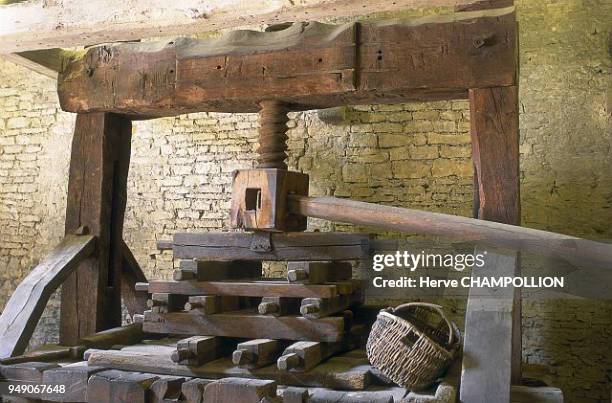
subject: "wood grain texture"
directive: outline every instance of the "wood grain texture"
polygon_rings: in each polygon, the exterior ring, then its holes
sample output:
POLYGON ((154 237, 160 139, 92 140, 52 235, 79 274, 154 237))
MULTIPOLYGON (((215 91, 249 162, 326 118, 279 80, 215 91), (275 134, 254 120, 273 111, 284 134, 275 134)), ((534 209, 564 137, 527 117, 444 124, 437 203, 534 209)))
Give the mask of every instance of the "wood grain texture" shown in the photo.
POLYGON ((336 26, 317 23, 297 23, 284 30, 272 32, 235 31, 222 38, 201 40, 183 39, 162 42, 130 43, 92 47, 83 55, 67 60, 58 82, 59 99, 64 110, 78 113, 100 111, 121 113, 139 118, 169 116, 198 111, 237 112, 258 112, 261 99, 273 99, 284 103, 294 110, 317 109, 342 105, 381 103, 397 103, 419 100, 466 98, 469 88, 516 85, 516 17, 510 9, 481 11, 403 22, 356 23, 336 26))
POLYGON ((121 247, 122 261, 121 266, 122 268, 120 285, 121 289, 121 296, 128 312, 131 315, 142 313, 147 308, 146 304, 147 300, 147 292, 140 291, 136 290, 136 283, 146 283, 147 280, 145 275, 130 249, 122 239, 120 243, 121 247))
POLYGON ((0 19, 0 54, 27 50, 60 47, 68 48, 89 45, 93 43, 116 42, 163 36, 188 36, 204 32, 248 26, 276 24, 292 21, 317 20, 333 18, 354 17, 375 13, 401 11, 408 9, 435 7, 450 7, 490 2, 490 0, 398 0, 394 1, 350 0, 316 0, 303 3, 290 4, 282 2, 235 2, 224 0, 177 0, 172 3, 112 0, 84 3, 78 0, 64 0, 60 2, 47 2, 43 8, 40 3, 15 0, 4 0, 20 5, 1 6, 0 19))
MULTIPOLYGON (((520 199, 519 154, 519 129, 518 86, 477 89, 469 90, 472 149, 476 182, 478 187, 475 192, 478 196, 478 218, 507 224, 520 225, 521 220, 520 199)), ((511 343, 511 363, 512 379, 515 384, 519 383, 521 378, 522 350, 522 322, 520 289, 515 289, 514 294, 513 321, 507 342, 511 343)), ((508 269, 506 276, 520 276, 520 256, 517 256, 518 263, 508 269)), ((494 344, 498 345, 499 339, 494 344)))
POLYGON ((367 226, 387 230, 438 236, 486 245, 528 251, 540 255, 561 258, 579 267, 590 267, 609 270, 612 259, 612 245, 561 234, 501 223, 451 215, 382 205, 331 197, 312 197, 290 196, 289 207, 293 212, 312 217, 367 226))
POLYGON ((256 235, 248 233, 203 233, 199 234, 179 233, 174 235, 172 246, 174 258, 185 259, 220 260, 242 260, 269 261, 286 260, 293 261, 316 260, 359 260, 368 256, 370 235, 366 234, 311 232, 307 233, 274 233, 270 234, 271 251, 263 251, 253 246, 259 241, 256 235))
POLYGON ((95 237, 88 235, 79 236, 69 235, 37 265, 19 285, 7 303, 0 317, 0 358, 4 358, 22 354, 28 345, 29 341, 49 299, 53 293, 62 283, 78 266, 81 262, 93 253, 95 245, 95 237))
POLYGON ((342 340, 348 327, 345 326, 345 318, 341 316, 337 317, 329 317, 316 320, 310 320, 302 317, 292 316, 283 316, 279 317, 259 315, 252 311, 238 311, 208 315, 203 315, 193 312, 186 313, 180 312, 173 312, 165 314, 156 314, 146 310, 143 326, 144 332, 188 335, 201 334, 216 336, 251 338, 263 338, 267 337, 275 339, 324 341, 329 342, 342 340))
POLYGON ((138 352, 119 350, 100 350, 92 351, 88 360, 89 365, 133 371, 160 373, 170 375, 196 377, 211 379, 231 377, 253 378, 274 380, 283 385, 324 387, 348 390, 362 390, 368 387, 373 381, 371 367, 368 363, 365 352, 349 353, 331 358, 310 371, 304 372, 290 372, 278 371, 275 365, 270 365, 256 369, 248 369, 235 366, 230 357, 222 358, 199 366, 191 367, 174 363, 170 358, 169 354, 161 353, 153 347, 143 347, 138 352))
POLYGON ((261 297, 312 298, 330 298, 344 294, 349 294, 354 290, 355 286, 352 282, 347 282, 332 284, 317 285, 289 283, 280 280, 276 281, 272 280, 250 281, 221 281, 215 282, 211 281, 207 282, 185 281, 161 281, 151 281, 149 284, 149 292, 154 293, 164 293, 188 295, 213 295, 228 296, 261 297))
POLYGON ((93 114, 81 114, 77 116, 73 140, 69 174, 65 229, 67 234, 72 233, 82 226, 86 226, 92 235, 98 238, 94 256, 82 263, 78 269, 67 278, 62 288, 60 323, 60 343, 73 346, 80 337, 113 327, 121 324, 120 289, 123 256, 121 252, 123 223, 125 209, 131 138, 131 122, 126 118, 111 114, 93 114))

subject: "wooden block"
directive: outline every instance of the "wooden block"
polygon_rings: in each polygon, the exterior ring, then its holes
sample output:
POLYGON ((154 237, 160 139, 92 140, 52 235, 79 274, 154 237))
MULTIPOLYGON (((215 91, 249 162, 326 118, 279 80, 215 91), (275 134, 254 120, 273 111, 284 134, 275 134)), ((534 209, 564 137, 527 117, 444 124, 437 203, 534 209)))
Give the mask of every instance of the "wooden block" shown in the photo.
POLYGON ((189 296, 187 302, 183 308, 187 311, 195 311, 202 314, 211 314, 237 310, 240 309, 240 297, 232 296, 189 296))
POLYGON ((287 278, 289 282, 293 282, 302 281, 311 284, 323 284, 329 282, 348 280, 352 278, 352 265, 348 262, 304 262, 288 262, 287 267, 287 278))
POLYGON ((258 307, 258 311, 260 315, 282 316, 290 314, 296 314, 299 310, 299 300, 294 298, 272 297, 263 297, 258 307))
POLYGON ((260 235, 248 233, 178 233, 173 236, 172 247, 174 258, 184 259, 269 261, 323 261, 356 260, 368 258, 370 251, 370 236, 366 234, 311 232, 291 232, 287 233, 269 233, 271 250, 267 250, 261 246, 260 235))
POLYGON ((329 341, 327 342, 343 340, 345 330, 349 328, 345 324, 345 317, 329 317, 316 320, 310 320, 302 317, 284 316, 278 317, 258 315, 249 310, 245 310, 211 315, 203 315, 192 312, 186 313, 179 313, 157 314, 150 312, 145 312, 144 330, 151 333, 180 334, 206 334, 218 336, 250 338, 260 338, 271 337, 275 339, 329 341))
POLYGON ((272 363, 274 363, 286 345, 286 342, 269 339, 256 339, 239 343, 232 356, 232 362, 239 367, 252 369, 259 368, 272 363))
POLYGON ((185 259, 180 261, 178 270, 173 273, 173 279, 177 281, 186 280, 209 281, 235 280, 260 278, 262 275, 261 262, 243 260, 221 261, 210 261, 190 259, 185 259), (178 278, 174 278, 175 274, 178 278))
POLYGON ((150 374, 126 372, 114 370, 109 370, 96 373, 89 380, 88 385, 87 398, 89 403, 113 403, 117 402, 148 403, 148 391, 151 385, 161 376, 150 374))
POLYGON ((43 372, 52 369, 59 368, 59 365, 55 363, 33 362, 24 362, 26 363, 21 363, 9 365, 4 365, 0 366, 0 374, 2 378, 7 379, 37 383, 37 384, 42 383, 43 372))
POLYGON ((181 392, 187 403, 206 403, 203 399, 203 395, 205 387, 210 383, 215 381, 198 378, 182 383, 181 392))
POLYGON ((323 361, 332 356, 341 353, 352 350, 359 346, 362 337, 365 332, 365 325, 357 325, 352 328, 350 332, 342 341, 325 343, 321 342, 301 341, 292 344, 287 347, 277 361, 277 368, 282 371, 307 371, 313 368, 323 361))
POLYGON ((310 403, 308 389, 304 388, 292 387, 286 387, 282 392, 282 403, 310 403))
POLYGON ((147 306, 153 311, 157 313, 164 313, 178 311, 182 310, 186 302, 187 297, 183 295, 166 293, 152 293, 150 298, 147 302, 147 306))
POLYGON ((234 364, 230 358, 220 358, 198 367, 181 365, 172 361, 169 354, 160 351, 154 346, 142 346, 140 351, 124 351, 104 350, 92 351, 88 359, 88 364, 131 371, 172 373, 173 375, 214 379, 229 377, 256 378, 274 380, 283 385, 324 387, 347 390, 362 390, 368 387, 373 380, 372 373, 365 351, 351 352, 333 357, 307 372, 289 372, 279 371, 274 364, 255 369, 242 368, 234 364))
POLYGON ((238 170, 233 172, 232 201, 230 213, 230 220, 232 227, 248 230, 273 231, 302 231, 306 229, 306 217, 290 214, 286 207, 288 194, 308 195, 308 175, 276 168, 238 170))
POLYGON ((318 298, 306 298, 302 299, 300 309, 299 310, 303 317, 310 319, 316 319, 338 313, 344 311, 353 306, 363 303, 363 295, 360 289, 354 293, 349 295, 340 295, 336 297, 326 299, 318 298))
POLYGON ((290 284, 285 281, 267 280, 259 281, 235 281, 213 282, 171 281, 150 281, 149 286, 150 290, 155 293, 165 293, 178 294, 187 296, 192 295, 212 295, 258 297, 315 298, 331 298, 338 295, 345 294, 351 294, 358 284, 354 282, 344 282, 331 284, 319 285, 302 284, 298 283, 290 284))
POLYGON ((150 387, 150 403, 165 403, 176 402, 181 398, 182 386, 184 382, 191 378, 172 376, 160 376, 150 387))
POLYGON ((177 343, 176 348, 171 355, 171 360, 182 365, 198 366, 227 354, 232 351, 235 345, 235 341, 213 336, 194 336, 189 338, 181 340, 177 343))
POLYGON ((93 366, 88 366, 86 361, 66 365, 60 368, 50 369, 43 372, 42 384, 51 384, 64 385, 66 389, 65 393, 48 393, 43 396, 43 400, 58 402, 83 402, 87 401, 87 387, 89 378, 94 374, 104 370, 104 368, 93 366))
POLYGON ((203 396, 206 403, 226 403, 230 402, 251 403, 260 403, 265 398, 275 400, 277 386, 276 382, 269 380, 249 379, 228 377, 211 383, 206 385, 203 396))

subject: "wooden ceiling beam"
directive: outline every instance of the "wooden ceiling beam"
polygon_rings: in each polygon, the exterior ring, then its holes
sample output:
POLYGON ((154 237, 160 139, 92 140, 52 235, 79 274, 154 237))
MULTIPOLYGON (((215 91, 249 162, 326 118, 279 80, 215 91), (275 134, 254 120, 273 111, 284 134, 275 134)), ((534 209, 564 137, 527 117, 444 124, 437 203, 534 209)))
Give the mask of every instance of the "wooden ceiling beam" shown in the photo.
POLYGON ((413 8, 446 7, 471 10, 480 6, 489 7, 491 3, 505 6, 509 0, 396 0, 392 2, 384 0, 312 0, 296 6, 287 0, 246 1, 240 0, 175 0, 171 2, 164 1, 120 0, 96 0, 88 1, 74 0, 52 1, 33 0, 25 2, 6 1, 0 2, 0 54, 13 53, 31 50, 54 48, 69 48, 98 43, 105 43, 163 36, 184 36, 203 32, 257 25, 312 20, 327 20, 331 18, 356 17, 375 13, 399 11, 413 8))
POLYGON ((181 39, 159 42, 126 43, 93 47, 65 62, 59 77, 58 90, 60 104, 65 111, 81 113, 94 112, 114 112, 140 118, 158 117, 205 111, 226 112, 258 112, 261 100, 274 99, 284 102, 293 110, 319 109, 333 106, 378 103, 395 103, 418 100, 465 98, 470 88, 510 86, 516 84, 517 58, 516 17, 511 8, 464 13, 409 22, 388 21, 339 25, 312 23, 297 23, 284 30, 273 32, 236 31, 217 39, 181 39))

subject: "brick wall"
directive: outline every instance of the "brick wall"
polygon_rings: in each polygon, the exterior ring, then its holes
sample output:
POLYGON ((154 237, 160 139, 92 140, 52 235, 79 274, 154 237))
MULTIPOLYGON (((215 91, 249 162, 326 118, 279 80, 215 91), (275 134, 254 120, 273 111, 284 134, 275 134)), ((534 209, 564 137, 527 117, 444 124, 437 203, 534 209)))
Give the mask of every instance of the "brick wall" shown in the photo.
MULTIPOLYGON (((605 1, 552 1, 522 0, 518 2, 521 56, 521 173, 523 225, 598 239, 611 238, 612 208, 612 132, 610 124, 610 57, 608 50, 610 3, 605 1)), ((312 193, 470 216, 472 193, 468 106, 466 100, 430 103, 342 108, 291 114, 289 148, 289 167, 310 173, 312 193)), ((157 252, 154 242, 178 231, 227 229, 231 170, 253 166, 257 139, 257 116, 250 114, 196 114, 135 123, 125 237, 149 277, 167 277, 172 266, 170 254, 157 252)), ((0 268, 0 308, 29 269, 60 239, 63 232, 67 167, 74 116, 59 111, 53 82, 0 59, 0 268)), ((610 398, 608 371, 612 366, 609 350, 612 304, 604 302, 538 300, 525 302, 523 353, 525 362, 550 366, 555 384, 565 389, 567 401, 594 402, 610 398)), ((35 342, 54 341, 58 316, 57 299, 53 300, 36 332, 35 342)), ((310 227, 326 230, 352 230, 351 226, 311 220, 310 227)), ((459 319, 463 309, 460 302, 454 308, 459 319)))

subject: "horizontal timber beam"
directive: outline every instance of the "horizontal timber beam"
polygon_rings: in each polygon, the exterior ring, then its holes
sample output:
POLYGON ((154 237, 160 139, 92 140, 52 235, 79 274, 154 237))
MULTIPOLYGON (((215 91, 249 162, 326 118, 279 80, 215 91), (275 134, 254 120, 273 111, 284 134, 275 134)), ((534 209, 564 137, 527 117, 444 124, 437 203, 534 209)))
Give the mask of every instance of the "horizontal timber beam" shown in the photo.
POLYGON ((170 2, 127 1, 115 0, 85 2, 78 0, 17 2, 4 0, 4 5, 0 0, 0 53, 11 53, 23 51, 59 47, 67 48, 99 43, 132 40, 151 37, 191 35, 203 32, 265 24, 276 24, 285 22, 361 16, 375 13, 399 11, 412 8, 435 7, 454 7, 458 10, 469 10, 493 6, 502 7, 508 4, 508 0, 398 0, 394 1, 350 0, 313 0, 305 4, 293 5, 286 1, 256 1, 248 2, 232 0, 177 0, 170 2))
POLYGON ((564 259, 577 267, 607 269, 612 268, 612 245, 556 233, 489 221, 451 215, 381 205, 332 197, 313 197, 290 195, 288 207, 290 212, 310 217, 367 226, 380 229, 461 239, 462 241, 530 252, 541 255, 564 259))
POLYGON ((387 21, 333 25, 317 23, 296 23, 283 30, 271 32, 236 31, 216 39, 177 39, 173 41, 129 43, 96 46, 66 60, 59 75, 58 90, 60 104, 65 111, 81 113, 92 112, 110 112, 124 114, 138 119, 168 116, 194 112, 257 112, 263 99, 274 99, 284 102, 292 110, 305 110, 347 105, 467 98, 469 88, 512 86, 516 84, 517 58, 516 22, 514 10, 510 8, 460 13, 412 21, 387 21))

